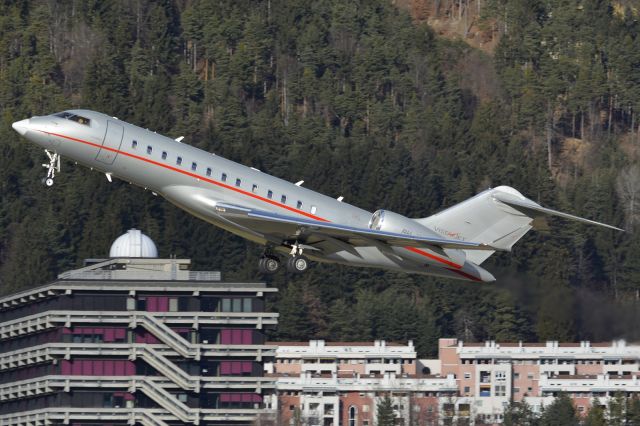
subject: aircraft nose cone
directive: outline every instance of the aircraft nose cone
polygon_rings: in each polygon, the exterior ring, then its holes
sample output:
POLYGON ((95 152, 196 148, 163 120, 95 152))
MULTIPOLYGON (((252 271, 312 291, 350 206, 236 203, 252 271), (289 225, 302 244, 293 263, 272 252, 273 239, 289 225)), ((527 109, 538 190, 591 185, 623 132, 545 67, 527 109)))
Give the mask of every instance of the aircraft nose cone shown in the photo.
POLYGON ((13 129, 19 133, 19 134, 24 136, 28 130, 29 128, 29 119, 25 119, 13 123, 12 125, 13 129))

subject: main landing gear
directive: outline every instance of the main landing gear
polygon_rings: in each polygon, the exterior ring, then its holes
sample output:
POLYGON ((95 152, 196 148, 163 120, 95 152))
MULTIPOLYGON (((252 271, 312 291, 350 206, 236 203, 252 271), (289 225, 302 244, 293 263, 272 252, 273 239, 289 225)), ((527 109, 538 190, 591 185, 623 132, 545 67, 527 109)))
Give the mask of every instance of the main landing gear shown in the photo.
MULTIPOLYGON (((291 252, 291 257, 288 258, 286 262, 286 268, 288 272, 296 274, 304 273, 309 268, 309 262, 307 258, 302 255, 302 247, 301 249, 297 243, 293 245, 291 252)), ((267 251, 259 260, 259 269, 261 273, 269 275, 274 274, 280 269, 282 263, 279 257, 267 251)))
POLYGON ((291 256, 287 261, 287 270, 292 273, 299 274, 304 273, 308 269, 309 263, 306 257, 302 256, 303 250, 297 242, 292 245, 291 256))
POLYGON ((45 186, 49 187, 53 186, 56 172, 60 173, 60 155, 54 152, 51 152, 45 149, 45 152, 49 159, 49 162, 41 165, 47 169, 47 173, 46 177, 41 180, 45 185, 45 186))
POLYGON ((259 268, 260 272, 269 275, 274 274, 280 269, 281 263, 279 258, 274 255, 263 255, 259 261, 259 268))

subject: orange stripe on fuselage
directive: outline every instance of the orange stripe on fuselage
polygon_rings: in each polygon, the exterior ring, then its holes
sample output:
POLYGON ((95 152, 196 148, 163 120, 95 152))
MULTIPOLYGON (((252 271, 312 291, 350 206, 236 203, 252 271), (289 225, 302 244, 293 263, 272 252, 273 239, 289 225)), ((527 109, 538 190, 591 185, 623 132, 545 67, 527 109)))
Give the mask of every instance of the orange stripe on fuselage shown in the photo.
MULTIPOLYGON (((98 148, 107 150, 115 153, 120 154, 182 174, 247 196, 313 219, 318 221, 331 223, 331 221, 323 218, 272 200, 214 180, 165 164, 134 154, 98 144, 81 139, 61 134, 39 130, 37 131, 98 148)), ((413 247, 407 246, 403 248, 454 268, 449 270, 459 273, 462 266, 443 258, 413 247)), ((471 279, 478 280, 477 278, 465 273, 463 275, 471 279)))

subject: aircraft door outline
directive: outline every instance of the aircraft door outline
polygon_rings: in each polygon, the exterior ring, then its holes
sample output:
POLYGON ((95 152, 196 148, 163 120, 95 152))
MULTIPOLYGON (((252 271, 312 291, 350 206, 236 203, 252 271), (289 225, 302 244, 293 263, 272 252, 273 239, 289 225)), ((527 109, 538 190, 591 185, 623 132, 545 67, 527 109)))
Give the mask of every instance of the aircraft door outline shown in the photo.
POLYGON ((123 140, 124 132, 124 127, 116 122, 107 119, 107 127, 101 148, 96 156, 96 160, 109 165, 113 164, 120 149, 123 140), (109 148, 111 149, 104 149, 109 148))

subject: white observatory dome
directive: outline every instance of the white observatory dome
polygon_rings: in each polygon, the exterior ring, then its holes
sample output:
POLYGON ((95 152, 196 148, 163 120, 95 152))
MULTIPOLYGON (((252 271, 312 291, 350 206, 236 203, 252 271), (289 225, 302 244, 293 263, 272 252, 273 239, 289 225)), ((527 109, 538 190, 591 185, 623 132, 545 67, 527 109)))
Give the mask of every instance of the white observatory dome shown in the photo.
POLYGON ((118 257, 134 257, 155 258, 159 257, 155 243, 146 235, 139 230, 135 229, 130 229, 127 233, 122 235, 115 240, 110 248, 109 257, 113 258, 118 257))

